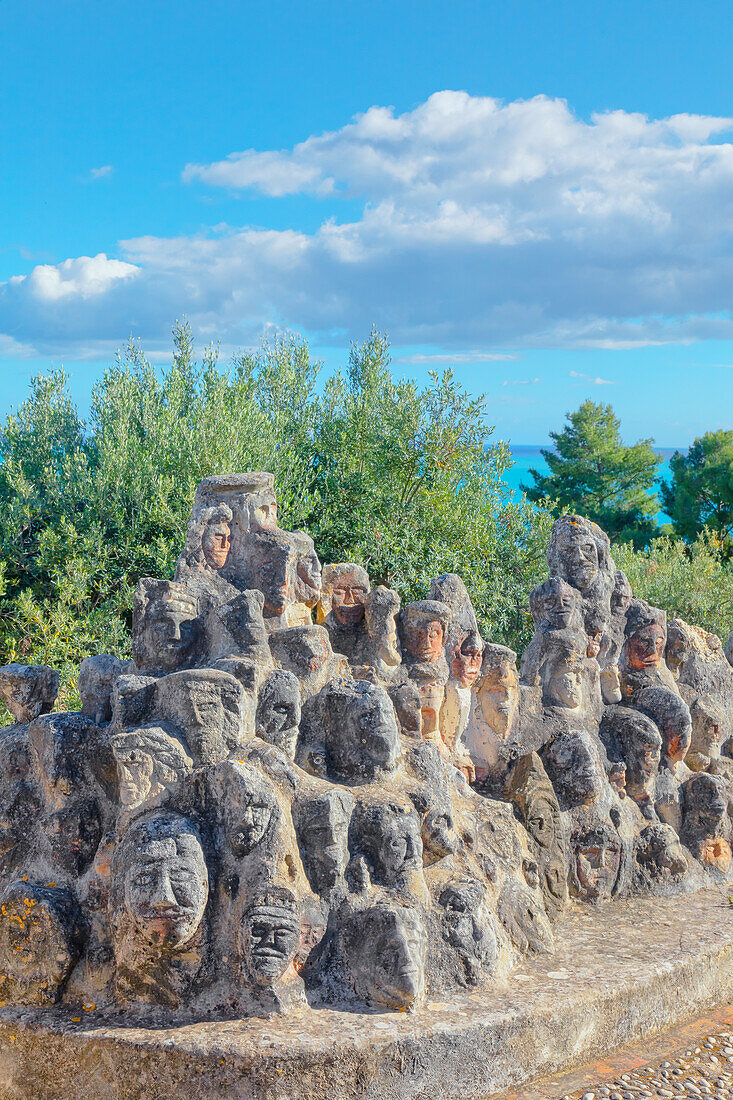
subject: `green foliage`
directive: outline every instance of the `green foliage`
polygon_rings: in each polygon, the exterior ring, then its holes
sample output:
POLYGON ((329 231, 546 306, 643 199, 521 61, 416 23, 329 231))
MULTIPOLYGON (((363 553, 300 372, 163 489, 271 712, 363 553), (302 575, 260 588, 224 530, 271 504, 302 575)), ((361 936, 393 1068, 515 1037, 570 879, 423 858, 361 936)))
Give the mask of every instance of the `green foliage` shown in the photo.
POLYGON ((635 594, 672 615, 678 614, 687 621, 719 635, 724 643, 733 628, 733 569, 725 559, 717 542, 710 532, 703 532, 690 547, 682 540, 665 537, 654 539, 647 550, 635 551, 630 544, 613 546, 612 552, 617 566, 627 574, 635 594))
POLYGON ((655 516, 659 510, 659 502, 652 490, 661 458, 654 454, 651 439, 641 440, 632 446, 623 445, 620 434, 620 422, 610 405, 597 404, 588 400, 565 418, 569 421, 560 432, 550 432, 555 449, 541 451, 551 471, 544 475, 532 468, 533 486, 523 486, 529 499, 550 508, 555 515, 570 511, 579 513, 595 521, 614 539, 633 542, 636 547, 646 545, 656 532, 655 516))
POLYGON ((711 530, 727 555, 731 555, 731 534, 733 530, 733 430, 720 430, 707 433, 694 441, 686 454, 677 453, 671 458, 672 482, 662 484, 662 496, 664 507, 673 522, 675 530, 682 538, 692 540, 706 527, 711 530))
POLYGON ((211 347, 198 362, 189 326, 176 325, 172 363, 161 373, 151 366, 136 343, 129 344, 95 387, 88 425, 79 419, 62 372, 52 371, 33 380, 28 401, 6 420, 0 439, 0 661, 48 662, 62 671, 61 706, 75 706, 75 671, 82 657, 101 650, 127 656, 132 594, 141 575, 170 577, 182 545, 196 483, 209 474, 263 468, 274 472, 283 526, 309 530, 322 561, 354 560, 366 565, 375 583, 391 584, 405 600, 425 597, 431 577, 452 570, 464 576, 487 634, 521 648, 531 633, 525 597, 545 572, 543 556, 552 517, 525 502, 507 502, 502 476, 512 461, 505 443, 491 444, 483 400, 471 398, 447 372, 423 387, 391 378, 387 340, 376 333, 352 351, 347 371, 319 385, 319 367, 300 338, 287 338, 235 358, 225 371, 211 347))

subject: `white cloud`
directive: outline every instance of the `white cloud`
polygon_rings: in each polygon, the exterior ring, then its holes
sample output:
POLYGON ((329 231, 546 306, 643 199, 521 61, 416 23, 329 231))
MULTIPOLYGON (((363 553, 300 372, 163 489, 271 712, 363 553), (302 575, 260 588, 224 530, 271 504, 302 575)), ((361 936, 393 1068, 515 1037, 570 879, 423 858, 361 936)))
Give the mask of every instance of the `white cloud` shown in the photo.
POLYGON ((570 377, 582 380, 594 385, 608 385, 615 384, 615 382, 598 377, 594 377, 581 372, 572 371, 568 372, 570 377))
POLYGON ((416 365, 459 365, 490 362, 515 360, 518 356, 510 354, 483 352, 472 352, 449 354, 440 353, 432 354, 417 353, 410 355, 397 357, 396 362, 401 364, 416 365))
POLYGON ((395 346, 434 346, 452 363, 458 354, 492 356, 538 347, 619 348, 733 336, 729 294, 733 278, 733 145, 723 139, 732 120, 684 114, 660 120, 618 110, 579 120, 563 101, 542 96, 510 103, 445 90, 399 116, 391 108, 373 107, 337 131, 310 137, 290 150, 245 151, 208 165, 188 165, 183 178, 192 183, 279 196, 306 192, 324 202, 323 223, 313 232, 218 226, 194 236, 137 238, 119 243, 120 260, 103 258, 98 275, 76 268, 99 261, 83 257, 37 268, 24 279, 0 284, 0 330, 21 343, 73 355, 76 345, 124 339, 132 329, 150 346, 167 344, 171 320, 186 312, 201 336, 231 344, 252 343, 266 326, 301 328, 323 343, 362 338, 374 322, 389 332, 395 346), (361 201, 361 213, 339 222, 340 196, 361 201))
POLYGON ((98 180, 110 176, 113 172, 113 165, 105 165, 97 168, 92 168, 90 172, 90 178, 93 180, 98 180))
POLYGON ((533 379, 526 379, 504 380, 503 383, 504 386, 531 385, 537 384, 541 382, 541 378, 535 378, 533 379))

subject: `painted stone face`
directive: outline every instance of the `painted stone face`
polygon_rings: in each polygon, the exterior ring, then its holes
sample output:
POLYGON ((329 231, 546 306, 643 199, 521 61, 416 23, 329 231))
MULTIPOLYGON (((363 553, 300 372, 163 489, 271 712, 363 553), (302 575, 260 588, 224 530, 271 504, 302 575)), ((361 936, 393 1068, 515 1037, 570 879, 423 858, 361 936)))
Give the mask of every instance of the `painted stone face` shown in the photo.
POLYGON ((305 803, 296 811, 296 827, 305 870, 311 885, 321 895, 327 894, 342 880, 349 859, 348 842, 348 833, 353 801, 347 791, 332 791, 323 797, 305 803))
POLYGON ((588 644, 586 653, 589 658, 597 658, 600 651, 602 638, 603 636, 602 631, 598 631, 588 635, 588 644))
POLYGON ((297 900, 288 890, 273 890, 260 897, 245 911, 242 927, 242 955, 251 980, 260 987, 273 986, 282 978, 294 958, 300 939, 300 921, 297 900))
POLYGON ((365 600, 368 593, 368 588, 361 576, 353 570, 348 571, 344 570, 338 574, 334 581, 331 593, 331 605, 334 616, 342 626, 353 626, 364 620, 365 610, 365 600))
POLYGON ((476 681, 481 671, 482 651, 477 642, 471 638, 467 638, 456 650, 451 666, 451 673, 454 679, 464 688, 471 688, 476 681))
POLYGON ((658 668, 664 656, 666 638, 665 631, 661 625, 654 623, 642 627, 628 639, 628 663, 630 667, 637 670, 651 669, 658 668))
POLYGON ((619 876, 622 853, 621 841, 611 826, 600 826, 573 836, 571 840, 571 867, 570 884, 572 892, 582 900, 590 902, 602 901, 610 898, 619 876))
POLYGON ((10 884, 0 896, 0 969, 2 997, 12 1004, 53 1004, 59 997, 66 980, 79 956, 81 938, 70 900, 62 891, 17 881, 10 884))
POLYGON ((208 874, 200 842, 192 832, 181 831, 176 835, 165 835, 165 828, 158 834, 152 829, 138 831, 138 844, 131 854, 124 881, 125 906, 142 938, 159 950, 180 950, 193 938, 202 920, 208 899, 208 874))
POLYGON ((419 914, 415 910, 378 905, 359 914, 350 922, 347 949, 356 992, 365 1002, 395 1009, 409 1009, 420 1000, 424 992, 424 960, 426 944, 425 934, 419 914))
POLYGON ((482 718, 499 736, 505 737, 512 729, 519 705, 519 678, 513 662, 508 660, 489 667, 484 674, 477 692, 477 700, 482 718))
POLYGON ((422 729, 423 735, 436 734, 439 730, 439 720, 440 712, 445 696, 445 686, 436 680, 428 679, 420 681, 417 685, 421 703, 422 729))
POLYGON ((219 520, 207 524, 202 540, 202 549, 207 564, 213 569, 218 571, 225 566, 229 555, 231 539, 231 532, 229 523, 219 520))
POLYGON ((151 727, 145 729, 125 731, 112 737, 111 743, 118 774, 119 798, 121 805, 129 810, 155 805, 165 796, 175 792, 192 769, 192 761, 180 741, 159 728, 151 727))
POLYGON ((438 660, 442 654, 444 635, 443 623, 427 615, 415 612, 409 607, 405 627, 405 645, 410 656, 417 660, 432 663, 438 660))

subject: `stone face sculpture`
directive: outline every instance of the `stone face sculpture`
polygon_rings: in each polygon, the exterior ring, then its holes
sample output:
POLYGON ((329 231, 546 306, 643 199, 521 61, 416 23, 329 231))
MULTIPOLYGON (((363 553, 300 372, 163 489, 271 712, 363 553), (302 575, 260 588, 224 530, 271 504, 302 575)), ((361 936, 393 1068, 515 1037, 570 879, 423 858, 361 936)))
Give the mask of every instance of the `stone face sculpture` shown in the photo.
POLYGON ((173 579, 142 578, 133 597, 132 664, 111 654, 86 657, 79 670, 81 713, 53 713, 59 677, 44 665, 0 668, 0 689, 14 722, 0 733, 0 999, 11 1005, 94 1004, 121 1019, 183 1022, 345 1006, 355 1011, 407 1011, 464 990, 506 983, 520 954, 553 952, 566 910, 644 894, 679 894, 733 876, 730 810, 733 794, 733 673, 718 639, 635 599, 602 531, 583 517, 563 516, 554 525, 548 552, 549 577, 528 598, 536 630, 517 673, 517 654, 495 641, 484 643, 468 591, 455 573, 426 582, 424 599, 406 604, 354 562, 322 567, 308 534, 280 529, 272 475, 252 472, 206 478, 196 490, 186 541, 173 579))

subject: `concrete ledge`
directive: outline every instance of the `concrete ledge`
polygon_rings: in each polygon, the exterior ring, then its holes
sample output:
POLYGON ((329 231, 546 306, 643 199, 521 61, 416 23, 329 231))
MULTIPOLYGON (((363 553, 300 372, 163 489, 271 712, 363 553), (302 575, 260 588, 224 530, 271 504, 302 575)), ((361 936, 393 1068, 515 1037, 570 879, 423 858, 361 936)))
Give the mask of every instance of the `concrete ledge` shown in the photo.
POLYGON ((597 914, 587 911, 569 916, 557 929, 558 950, 553 958, 527 962, 512 975, 509 988, 448 998, 416 1014, 360 1014, 313 1009, 274 1021, 251 1020, 150 1029, 120 1027, 93 1011, 74 1024, 75 1012, 65 1007, 50 1011, 0 1010, 0 1097, 4 1100, 174 1100, 353 1100, 483 1100, 510 1086, 586 1062, 592 1057, 733 1000, 733 912, 724 889, 709 889, 683 898, 614 902, 597 914))

